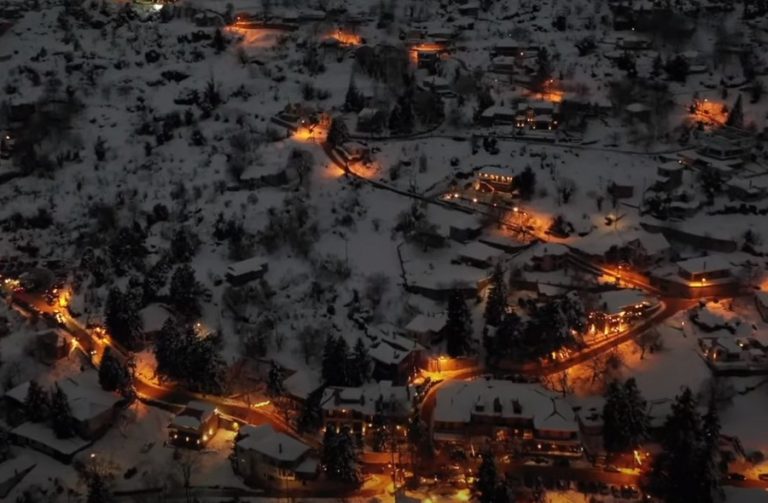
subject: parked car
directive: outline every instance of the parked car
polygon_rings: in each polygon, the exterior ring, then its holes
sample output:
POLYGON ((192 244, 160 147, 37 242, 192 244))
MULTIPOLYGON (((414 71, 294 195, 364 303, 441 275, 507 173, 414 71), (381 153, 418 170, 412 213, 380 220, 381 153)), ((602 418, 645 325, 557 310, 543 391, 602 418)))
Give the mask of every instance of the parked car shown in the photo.
POLYGON ((615 473, 620 473, 620 470, 616 467, 613 465, 609 465, 604 468, 605 473, 606 472, 615 473))
POLYGON ((740 473, 729 473, 728 475, 728 479, 734 481, 742 481, 746 480, 746 476, 740 473))
POLYGON ((758 479, 762 481, 768 481, 768 472, 764 473, 762 473, 758 475, 758 479))

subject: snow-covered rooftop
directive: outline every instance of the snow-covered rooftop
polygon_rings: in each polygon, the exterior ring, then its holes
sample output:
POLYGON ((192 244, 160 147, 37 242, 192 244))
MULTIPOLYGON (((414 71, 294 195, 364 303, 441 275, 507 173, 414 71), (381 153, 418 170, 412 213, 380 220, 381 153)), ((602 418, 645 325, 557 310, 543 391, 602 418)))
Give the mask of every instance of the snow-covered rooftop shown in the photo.
POLYGON ((381 402, 387 414, 404 417, 410 412, 410 404, 413 394, 406 386, 395 386, 389 381, 381 381, 377 383, 369 383, 360 387, 330 387, 325 389, 322 401, 324 410, 354 410, 367 416, 372 416, 377 413, 376 403, 381 402))
POLYGON ((420 314, 415 317, 406 325, 405 330, 411 332, 420 333, 433 332, 437 332, 443 329, 447 320, 445 314, 433 315, 420 314))
POLYGON ((152 303, 138 312, 141 317, 143 330, 146 332, 157 332, 161 330, 165 322, 172 316, 171 313, 166 306, 156 303, 152 303))
POLYGON ((705 256, 686 260, 676 263, 681 270, 690 274, 698 274, 700 273, 733 270, 734 267, 730 261, 724 257, 719 255, 708 255, 710 256, 705 256))
POLYGON ((65 439, 57 438, 52 429, 46 423, 40 423, 26 422, 10 431, 13 435, 47 446, 64 455, 72 455, 88 447, 92 442, 83 440, 78 437, 73 437, 65 439))
POLYGON ((246 425, 240 429, 239 436, 237 443, 238 448, 255 451, 275 461, 284 462, 296 462, 305 454, 310 450, 309 446, 298 440, 283 433, 276 431, 271 424, 266 423, 258 426, 246 425))
POLYGON ((268 267, 269 261, 268 259, 261 257, 252 257, 252 258, 231 264, 226 268, 226 274, 237 277, 242 275, 261 271, 268 267))
POLYGON ((531 420, 536 428, 578 432, 578 428, 573 410, 562 398, 537 384, 514 383, 510 381, 477 379, 472 381, 452 381, 443 385, 437 392, 435 411, 433 417, 434 421, 453 423, 470 423, 474 414, 507 418, 518 418, 531 420))
MULTIPOLYGON (((67 396, 73 417, 79 421, 87 421, 114 407, 121 399, 120 395, 102 390, 98 382, 98 374, 94 371, 88 371, 54 382, 67 396)), ((5 396, 23 404, 26 398, 29 382, 25 382, 8 391, 5 396)))
POLYGON ((307 369, 299 369, 283 381, 283 387, 289 394, 297 398, 306 399, 312 391, 314 391, 321 386, 322 380, 318 372, 307 369))
POLYGON ((607 314, 617 314, 626 308, 649 300, 649 296, 643 291, 635 289, 621 289, 617 290, 613 290, 600 293, 598 304, 600 309, 607 314))

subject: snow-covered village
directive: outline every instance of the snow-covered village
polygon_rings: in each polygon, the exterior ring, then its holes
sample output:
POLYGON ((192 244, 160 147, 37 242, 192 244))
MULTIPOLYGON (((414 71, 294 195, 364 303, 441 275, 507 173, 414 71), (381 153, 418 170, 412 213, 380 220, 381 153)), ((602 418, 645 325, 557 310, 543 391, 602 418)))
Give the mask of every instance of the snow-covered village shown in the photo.
POLYGON ((768 79, 768 1, 758 0, 0 0, 0 431, 0 501, 27 503, 186 502, 329 502, 768 503, 768 79))

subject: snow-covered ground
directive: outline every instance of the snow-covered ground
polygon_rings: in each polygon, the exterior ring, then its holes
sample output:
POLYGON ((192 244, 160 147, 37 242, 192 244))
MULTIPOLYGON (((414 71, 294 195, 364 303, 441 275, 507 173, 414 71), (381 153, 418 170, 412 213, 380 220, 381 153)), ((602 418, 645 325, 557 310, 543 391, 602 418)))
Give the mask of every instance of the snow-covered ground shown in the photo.
MULTIPOLYGON (((416 204, 441 231, 477 217, 422 202, 451 190, 470 190, 474 172, 485 165, 501 166, 516 174, 530 167, 538 180, 531 200, 514 202, 532 218, 528 222, 539 236, 559 214, 575 226, 575 235, 557 241, 573 245, 607 235, 634 236, 641 221, 660 223, 639 212, 645 191, 657 180, 657 166, 694 146, 677 143, 694 97, 732 108, 738 94, 750 98, 738 56, 714 54, 717 37, 742 31, 738 12, 710 22, 702 18, 686 46, 636 52, 634 63, 643 78, 648 75, 658 54, 667 60, 683 50, 698 52, 707 70, 683 83, 672 82, 652 124, 627 119, 621 95, 610 87, 624 75, 611 61, 620 32, 612 30, 607 3, 563 0, 496 2, 460 34, 440 72, 458 95, 444 100, 447 118, 438 125, 417 123, 413 138, 370 137, 373 166, 358 173, 387 187, 345 176, 320 144, 270 123, 270 118, 290 104, 302 103, 345 117, 350 132, 357 135, 356 114, 341 110, 350 82, 386 112, 403 91, 400 74, 389 83, 365 74, 351 49, 322 46, 339 29, 354 31, 371 47, 383 44, 401 46, 408 30, 423 24, 431 32, 467 21, 456 6, 427 2, 396 2, 393 25, 377 27, 381 1, 280 2, 236 1, 230 7, 208 0, 190 0, 167 19, 151 5, 139 6, 135 17, 119 1, 85 5, 87 16, 55 2, 36 2, 0 36, 0 79, 3 89, 0 127, 12 122, 5 108, 32 103, 57 104, 45 119, 14 135, 41 133, 28 174, 5 180, 17 168, 11 160, 0 159, 0 257, 26 255, 65 261, 75 288, 71 305, 81 312, 82 323, 101 321, 109 287, 127 288, 131 276, 140 279, 167 252, 175 232, 183 225, 201 243, 189 262, 204 291, 199 330, 221 333, 221 357, 230 365, 247 355, 274 360, 289 369, 318 368, 325 335, 342 335, 350 346, 364 333, 350 315, 354 309, 365 312, 370 324, 403 327, 418 313, 443 313, 446 304, 404 291, 404 281, 415 278, 431 285, 484 279, 487 272, 454 263, 463 246, 454 243, 438 251, 418 250, 395 227, 416 204), (538 143, 530 136, 507 137, 512 127, 490 128, 472 124, 484 85, 497 106, 511 106, 522 98, 560 99, 577 96, 598 104, 621 102, 618 113, 590 120, 574 134, 582 143, 538 143), (225 28, 226 48, 213 47, 214 26, 198 25, 202 13, 258 14, 267 9, 274 18, 313 11, 338 4, 369 22, 303 21, 297 30, 225 28), (503 41, 547 48, 552 58, 554 92, 534 97, 519 83, 534 72, 517 68, 513 76, 489 73, 492 47, 503 41), (223 277, 230 263, 254 256, 267 259, 266 288, 252 288, 241 298, 237 317, 227 305, 231 289, 223 277), (148 256, 125 273, 110 265, 111 257, 130 244, 116 240, 117 230, 140 228, 148 256), (242 226, 247 243, 239 250, 214 236, 219 215, 242 226), (278 218, 304 212, 303 243, 290 243, 294 229, 280 228, 268 239, 264 237, 278 218), (291 180, 284 186, 238 184, 235 157, 242 157, 243 180, 288 172, 291 180), (499 132, 498 152, 472 151, 472 135, 499 132), (311 171, 301 184, 291 172, 297 150, 311 154, 311 171), (247 336, 256 332, 267 341, 262 355, 246 354, 247 336), (632 187, 633 195, 613 202, 606 192, 613 183, 632 187), (82 261, 91 251, 104 265, 99 282, 82 261), (580 56, 575 43, 593 36, 597 49, 580 56), (323 72, 309 73, 313 57, 325 66, 323 72), (557 16, 565 16, 565 31, 551 28, 557 16), (574 190, 567 203, 561 192, 572 185, 574 190), (167 217, 155 218, 160 204, 167 217)), ((657 327, 662 349, 645 353, 632 341, 616 349, 618 364, 607 377, 634 377, 647 400, 673 399, 684 386, 701 393, 713 382, 696 340, 705 335, 691 324, 686 313, 679 313, 657 327)), ((168 413, 139 404, 86 453, 115 467, 115 488, 130 488, 174 477, 171 449, 164 447, 168 413), (134 466, 139 472, 128 480, 122 474, 134 466)), ((87 363, 76 353, 48 368, 30 355, 32 337, 44 324, 32 325, 8 307, 0 305, 0 316, 8 319, 9 334, 0 340, 2 391, 34 377, 47 384, 76 373, 87 363)), ((747 451, 768 451, 768 385, 760 378, 726 378, 719 382, 733 397, 720 414, 724 433, 738 437, 747 451)), ((734 203, 722 193, 694 216, 671 224, 683 230, 743 244, 745 231, 766 234, 765 215, 713 214, 734 203)), ((209 450, 200 454, 196 478, 210 485, 241 487, 227 462, 233 435, 221 430, 209 450)), ((749 300, 710 306, 703 314, 710 322, 741 319, 736 333, 768 341, 768 329, 749 300)), ((47 485, 51 474, 79 490, 76 472, 26 448, 39 465, 23 482, 47 485)), ((595 378, 596 366, 584 364, 570 371, 576 393, 584 397, 600 395, 607 378, 595 378)), ((745 105, 744 122, 760 130, 766 125, 767 99, 745 105)), ((757 186, 765 183, 765 155, 760 148, 743 170, 757 186)), ((703 201, 699 178, 689 171, 681 188, 703 201)), ((476 339, 481 340, 483 303, 470 301, 476 339)), ((529 274, 526 278, 555 284, 564 276, 561 271, 529 274)), ((488 207, 469 198, 461 203, 471 211, 486 212, 488 207)), ((429 78, 425 69, 408 68, 419 85, 429 78)), ((140 368, 154 366, 150 348, 139 357, 140 368)), ((764 54, 756 50, 754 66, 765 68, 764 54)), ((487 228, 512 243, 519 236, 487 228)), ((169 296, 169 280, 155 294, 169 296)), ((643 88, 637 100, 651 100, 643 88)), ((536 132, 550 140, 555 134, 536 132)))

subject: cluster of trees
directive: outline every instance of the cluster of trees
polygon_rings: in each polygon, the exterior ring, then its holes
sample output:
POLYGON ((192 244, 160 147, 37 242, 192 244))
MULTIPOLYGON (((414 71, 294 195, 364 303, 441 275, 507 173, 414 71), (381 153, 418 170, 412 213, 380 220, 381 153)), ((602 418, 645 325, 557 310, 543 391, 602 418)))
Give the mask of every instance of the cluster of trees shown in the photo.
MULTIPOLYGON (((525 321, 513 311, 505 312, 492 334, 487 331, 484 337, 484 347, 491 363, 505 357, 521 361, 536 358, 545 357, 565 346, 578 344, 578 337, 586 328, 586 316, 583 304, 576 295, 571 294, 557 298, 551 299, 541 304, 531 304, 528 308, 529 319, 525 321)), ((498 277, 493 284, 500 285, 498 277)), ((501 286, 492 286, 492 288, 504 288, 501 286)))
POLYGON ((318 236, 318 224, 314 217, 315 213, 304 197, 297 195, 285 198, 282 208, 271 208, 267 211, 269 218, 267 224, 257 235, 257 240, 267 251, 271 253, 286 245, 302 257, 308 256, 318 236))
POLYGON ((354 438, 349 428, 345 427, 338 431, 332 426, 328 426, 325 431, 323 442, 321 462, 329 479, 356 485, 360 483, 361 479, 358 467, 358 458, 354 438))
POLYGON ((106 327, 111 337, 129 350, 135 350, 139 348, 143 337, 143 324, 139 312, 142 297, 136 290, 129 287, 127 291, 123 292, 116 285, 109 290, 106 300, 104 318, 106 327))
POLYGON ((349 131, 345 121, 342 117, 334 117, 331 121, 326 139, 327 144, 332 147, 336 147, 341 145, 350 140, 349 131))
MULTIPOLYGON (((170 263, 167 257, 163 257, 147 271, 143 278, 132 277, 124 291, 114 285, 108 292, 104 310, 105 325, 111 337, 126 348, 133 351, 141 347, 144 335, 143 324, 139 312, 142 307, 159 298, 158 291, 165 286, 170 268, 170 263)), ((189 264, 181 264, 174 270, 170 283, 170 302, 180 313, 193 317, 199 316, 200 310, 199 297, 203 292, 195 277, 194 271, 189 264)))
POLYGON ((360 386, 368 380, 370 368, 370 359, 367 348, 360 337, 358 338, 351 352, 346 341, 343 336, 327 336, 322 359, 322 377, 325 384, 331 386, 360 386))
POLYGON ((183 264, 176 267, 171 278, 169 290, 170 297, 170 301, 179 312, 192 318, 199 317, 201 309, 198 297, 204 292, 197 280, 193 268, 187 264, 183 264))
POLYGON ((636 448, 647 438, 649 431, 649 419, 647 413, 647 405, 638 388, 634 378, 630 378, 622 384, 617 381, 611 382, 605 394, 605 404, 603 410, 603 417, 604 425, 603 429, 604 447, 608 452, 626 452, 636 448))
POLYGON ((525 200, 530 200, 534 195, 536 184, 536 177, 530 166, 527 166, 520 174, 514 177, 513 182, 514 189, 517 190, 521 198, 525 200))
POLYGON ((111 348, 107 347, 104 351, 98 372, 99 383, 104 390, 109 391, 117 391, 126 396, 132 395, 132 375, 128 368, 113 356, 111 348))
POLYGON ((350 80, 346 95, 345 96, 345 101, 343 107, 345 111, 358 112, 362 110, 365 106, 365 96, 360 92, 355 83, 354 74, 350 80))
POLYGON ((130 269, 141 271, 144 266, 144 258, 149 254, 145 244, 146 233, 137 222, 131 226, 120 227, 113 236, 108 245, 109 256, 113 270, 119 276, 124 276, 130 269))
POLYGON ((75 436, 77 423, 72 414, 67 396, 57 384, 51 392, 47 391, 33 379, 29 384, 24 403, 25 418, 32 422, 49 422, 57 438, 65 439, 75 436))
POLYGON ((445 243, 445 239, 438 231, 438 226, 430 221, 425 208, 418 202, 414 201, 408 210, 402 211, 398 216, 395 226, 393 230, 402 234, 406 241, 414 243, 418 245, 425 251, 431 248, 435 248, 442 247, 445 243))
POLYGON ((702 416, 698 410, 698 404, 690 389, 686 388, 677 398, 663 427, 661 438, 663 452, 655 458, 649 482, 648 490, 670 503, 686 503, 690 501, 705 503, 717 503, 724 500, 724 494, 720 483, 723 472, 718 445, 720 430, 720 426, 717 409, 714 399, 710 399, 706 413, 702 416))
POLYGON ((446 348, 448 354, 453 357, 459 357, 469 354, 473 349, 473 326, 472 317, 463 294, 460 290, 453 290, 450 294, 448 301, 447 312, 447 318, 445 330, 447 347, 446 348))
POLYGON ((226 241, 228 245, 229 259, 237 261, 244 260, 253 256, 255 244, 255 237, 250 233, 245 230, 242 219, 235 216, 231 216, 225 220, 224 214, 220 212, 214 224, 214 229, 213 236, 218 241, 226 241))
POLYGON ((512 501, 506 484, 499 476, 493 455, 488 449, 481 454, 482 460, 479 467, 474 489, 477 495, 477 500, 481 503, 508 503, 512 501))
POLYGON ((316 433, 323 425, 322 399, 325 391, 325 387, 319 387, 308 395, 307 399, 304 402, 297 421, 297 428, 299 432, 306 433, 316 433))
POLYGON ((198 335, 192 326, 178 326, 176 321, 168 319, 162 328, 155 343, 154 352, 157 363, 156 372, 162 377, 179 381, 185 385, 188 389, 208 393, 221 393, 224 388, 225 364, 218 351, 216 338, 212 336, 203 337, 198 335))

